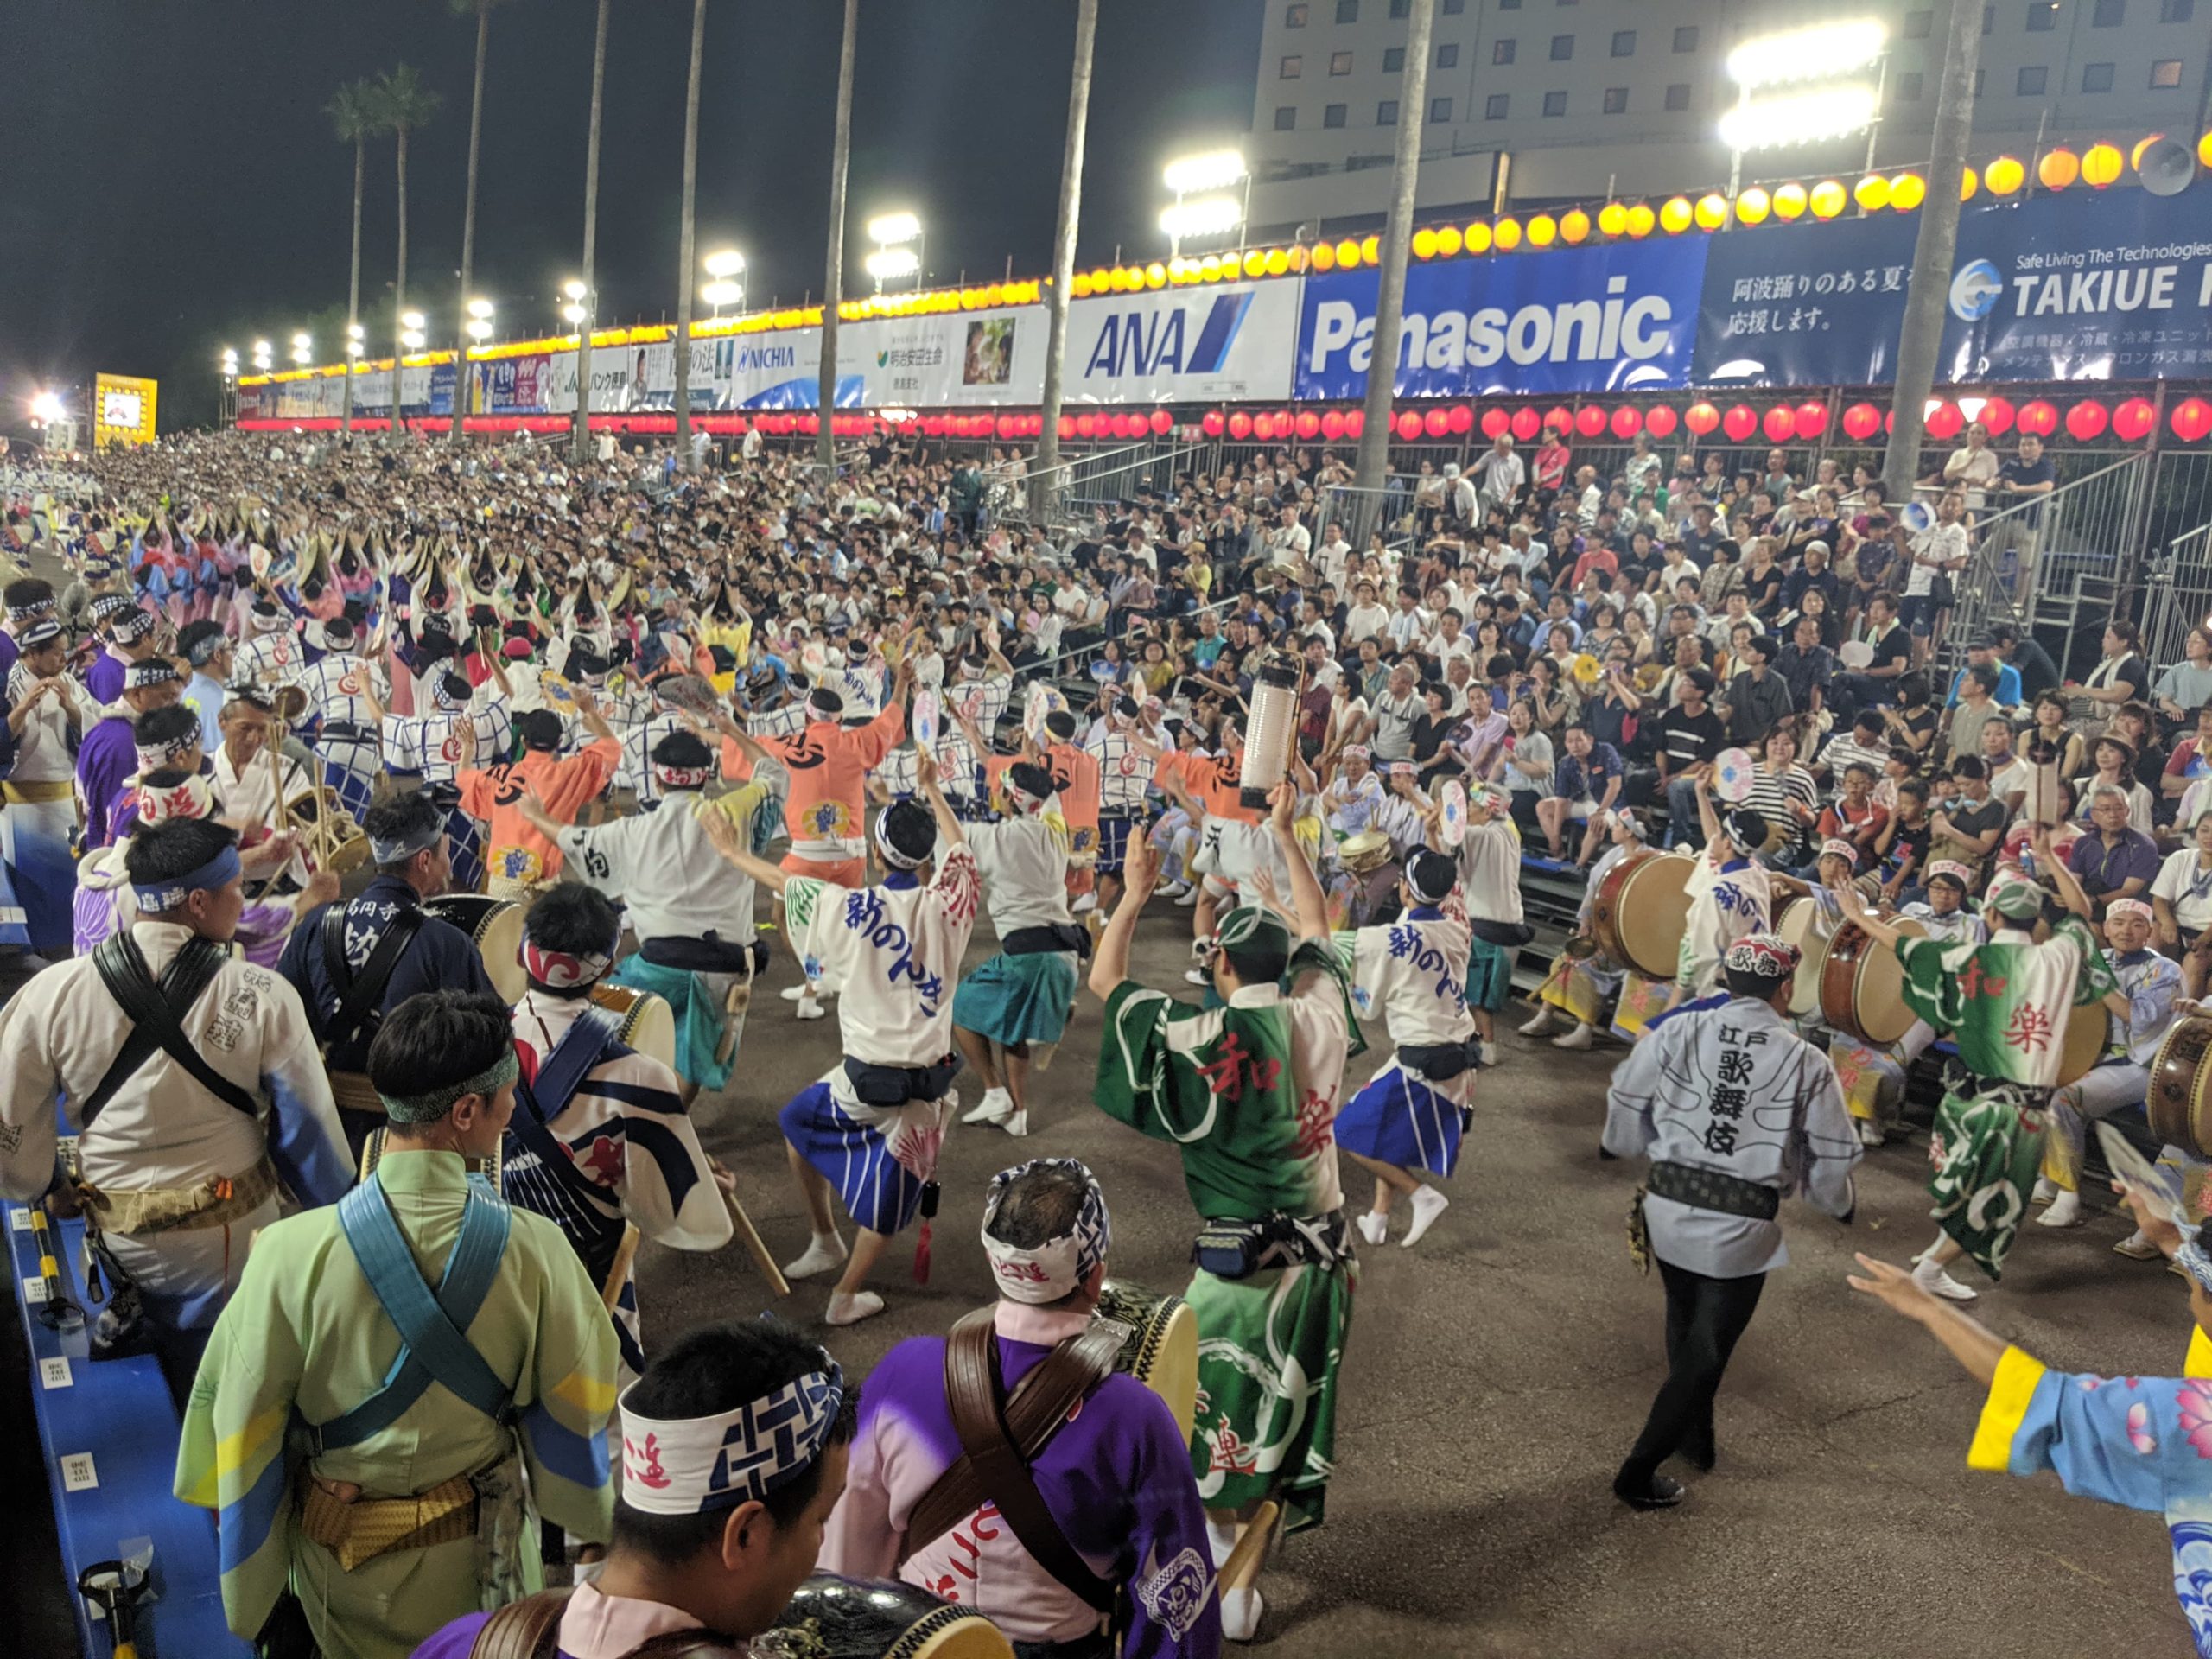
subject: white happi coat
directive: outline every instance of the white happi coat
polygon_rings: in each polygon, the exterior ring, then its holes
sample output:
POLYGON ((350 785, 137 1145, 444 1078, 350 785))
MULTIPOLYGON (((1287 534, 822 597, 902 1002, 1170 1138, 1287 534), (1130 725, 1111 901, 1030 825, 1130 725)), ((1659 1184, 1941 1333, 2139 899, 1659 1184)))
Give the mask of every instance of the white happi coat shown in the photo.
MULTIPOLYGON (((1427 916, 1410 915, 1393 923, 1362 927, 1351 935, 1352 1003, 1363 1017, 1380 1007, 1392 1047, 1432 1047, 1469 1042, 1475 1035, 1475 1022, 1466 1006, 1463 977, 1471 947, 1471 930, 1463 918, 1438 914, 1427 916)), ((1463 1107, 1471 1103, 1477 1069, 1471 1065, 1447 1083, 1418 1080, 1437 1095, 1463 1107)), ((1394 1052, 1376 1075, 1404 1069, 1394 1052)))
POLYGON ((1770 925, 1771 893, 1768 871, 1754 860, 1738 858, 1724 865, 1707 853, 1700 854, 1686 884, 1691 900, 1678 957, 1678 981, 1696 995, 1707 995, 1719 986, 1722 959, 1730 945, 1750 934, 1766 931, 1770 925))
MULTIPOLYGON (((385 764, 390 770, 421 773, 428 784, 454 783, 461 758, 460 728, 464 721, 473 722, 477 734, 473 765, 485 765, 505 753, 510 741, 511 723, 506 699, 497 696, 466 709, 412 715, 387 715, 383 724, 382 739, 385 764)), ((429 698, 423 696, 417 706, 429 707, 429 698)))
POLYGON ((699 815, 722 811, 744 829, 766 791, 754 784, 710 801, 694 792, 669 801, 659 810, 593 826, 568 826, 556 837, 567 873, 623 903, 629 929, 640 943, 658 938, 702 938, 711 930, 728 944, 747 946, 755 938, 755 885, 751 877, 727 863, 709 840, 699 815))
POLYGON ((1034 816, 965 827, 965 836, 984 883, 986 900, 994 928, 1001 941, 1012 931, 1027 927, 1071 925, 1066 884, 1070 836, 1054 796, 1034 816))

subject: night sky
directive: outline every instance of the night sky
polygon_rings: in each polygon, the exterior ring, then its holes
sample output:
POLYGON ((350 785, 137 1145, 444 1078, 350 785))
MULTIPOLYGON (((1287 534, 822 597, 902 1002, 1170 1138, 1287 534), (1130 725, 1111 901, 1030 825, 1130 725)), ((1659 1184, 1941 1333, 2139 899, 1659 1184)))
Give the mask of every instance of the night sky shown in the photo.
MULTIPOLYGON (((96 369, 159 378, 162 430, 214 419, 219 347, 271 339, 280 360, 296 328, 313 329, 318 361, 334 361, 346 304, 353 156, 321 111, 338 86, 410 62, 445 102, 410 147, 409 304, 432 310, 432 343, 452 339, 463 213, 474 22, 437 0, 5 0, 6 140, 0 152, 0 432, 21 432, 29 394, 41 384, 89 384, 96 369)), ((847 293, 866 292, 864 221, 873 212, 911 207, 927 226, 926 266, 940 283, 1048 270, 1072 44, 1074 0, 861 0, 847 238, 847 293)), ((748 256, 748 305, 821 293, 841 9, 838 0, 711 0, 702 76, 697 213, 699 251, 734 244, 748 256)), ((557 331, 558 283, 579 270, 594 0, 508 0, 492 15, 474 285, 499 305, 499 338, 557 331)), ((1262 0, 1103 0, 1090 105, 1079 261, 1105 263, 1120 243, 1156 254, 1160 164, 1172 154, 1236 140, 1249 121, 1262 0)), ((601 324, 674 314, 690 5, 680 0, 615 0, 609 36, 598 236, 601 324)), ((389 302, 397 233, 393 145, 372 143, 364 217, 363 308, 389 302)))

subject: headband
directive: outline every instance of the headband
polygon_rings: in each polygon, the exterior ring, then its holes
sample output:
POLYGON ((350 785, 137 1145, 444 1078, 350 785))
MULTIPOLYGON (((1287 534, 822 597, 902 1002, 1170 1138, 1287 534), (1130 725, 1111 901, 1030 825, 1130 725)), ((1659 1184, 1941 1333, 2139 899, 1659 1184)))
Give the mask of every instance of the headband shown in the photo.
POLYGON ((133 884, 133 895, 139 912, 149 914, 163 914, 184 904, 192 892, 219 889, 241 876, 242 864, 237 847, 229 845, 206 864, 180 877, 149 884, 133 884))
POLYGON ((194 667, 206 666, 231 642, 219 632, 211 632, 194 641, 187 652, 188 659, 194 667))
POLYGON ((251 623, 256 632, 272 633, 285 630, 289 626, 287 618, 273 607, 265 607, 258 604, 251 610, 250 616, 251 623))
POLYGON ((6 607, 6 616, 9 623, 19 623, 44 613, 52 613, 56 607, 56 601, 49 598, 25 605, 6 607))
POLYGON ((449 1085, 418 1096, 397 1096, 378 1093, 388 1117, 395 1122, 411 1125, 432 1122, 446 1115, 458 1100, 472 1093, 488 1098, 519 1077, 519 1060, 511 1042, 498 1059, 478 1072, 449 1085))
POLYGON ((450 713, 460 712, 466 705, 468 698, 456 696, 447 687, 445 676, 440 676, 431 686, 432 702, 441 712, 450 713))
POLYGON ((2140 899, 2129 898, 2111 900, 2107 906, 2107 918, 2125 914, 2133 916, 2147 925, 2153 924, 2154 918, 2152 907, 2140 899))
POLYGON ((1111 1223, 1101 1188, 1089 1167, 1074 1159, 1039 1159, 995 1175, 986 1195, 981 1236, 1001 1297, 1033 1306, 1054 1302, 1074 1292, 1107 1257, 1111 1247, 1111 1223), (1016 1247, 993 1236, 991 1229, 1006 1192, 1017 1179, 1039 1170, 1059 1170, 1081 1179, 1087 1190, 1070 1231, 1031 1248, 1016 1247))
POLYGON ((418 829, 410 830, 394 840, 369 837, 372 861, 379 867, 399 863, 435 846, 445 833, 443 822, 435 819, 418 829))
POLYGON ((1257 906, 1244 906, 1233 910, 1221 921, 1215 936, 1217 944, 1226 951, 1247 945, 1276 944, 1287 952, 1290 944, 1289 930, 1284 921, 1272 911, 1257 906))
POLYGON ((138 772, 141 777, 163 769, 167 764, 200 747, 202 742, 202 734, 197 728, 167 741, 135 744, 138 772))
POLYGON ((1842 858, 1855 869, 1858 862, 1858 852, 1852 843, 1842 839, 1831 837, 1822 841, 1818 854, 1821 857, 1834 856, 1842 858))
POLYGON ((836 719, 842 715, 844 705, 842 696, 826 688, 817 687, 810 692, 805 701, 807 713, 826 719, 836 719))
POLYGON ((1751 834, 1751 823, 1741 811, 1731 810, 1719 818, 1720 826, 1733 845, 1740 851, 1751 848, 1754 842, 1763 842, 1764 838, 1763 823, 1761 832, 1757 837, 1751 834))
POLYGON ((153 632, 156 623, 152 613, 142 610, 131 610, 118 615, 110 626, 111 636, 119 643, 132 643, 153 632))
POLYGON ((1793 976, 1802 959, 1799 948, 1772 933, 1753 933, 1738 939, 1726 950, 1723 963, 1725 971, 1777 981, 1793 976))
POLYGON ((2041 916, 2045 901, 2040 887, 2021 876, 2016 878, 1993 885, 1985 897, 1985 902, 2007 920, 2031 922, 2041 916))
POLYGON ((1340 758, 1344 760, 1357 760, 1363 762, 1371 762, 1371 751, 1368 747, 1362 745, 1348 745, 1340 753, 1340 758))
POLYGON ((592 985, 611 970, 619 948, 619 936, 602 950, 582 953, 563 952, 541 945, 526 935, 522 945, 521 963, 529 979, 553 989, 564 989, 592 985))
MULTIPOLYGON (((150 786, 141 781, 135 793, 136 810, 142 826, 149 826, 174 819, 200 819, 213 816, 213 800, 208 778, 194 773, 170 785, 150 786)), ((142 766, 142 780, 148 770, 159 771, 158 767, 149 769, 142 766)))
POLYGON ((176 682, 181 678, 172 663, 165 658, 151 658, 144 661, 130 664, 124 671, 124 684, 125 690, 142 690, 176 682))
POLYGON ((49 618, 31 622, 21 628, 16 637, 19 649, 25 651, 34 650, 62 637, 63 630, 59 623, 49 618))
POLYGON ((873 837, 877 851, 887 865, 897 870, 910 871, 918 869, 935 852, 934 835, 931 846, 918 854, 911 853, 896 846, 888 830, 892 815, 887 810, 877 816, 873 827, 873 837))
POLYGON ((823 1367, 731 1411, 707 1417, 669 1421, 644 1418, 627 1404, 639 1385, 633 1383, 619 1402, 624 1472, 621 1502, 632 1509, 653 1515, 692 1515, 720 1511, 766 1496, 804 1474, 824 1446, 846 1397, 842 1372, 823 1352, 823 1367))
POLYGON ((711 762, 706 766, 695 767, 676 766, 655 761, 652 767, 654 777, 665 788, 680 790, 704 787, 715 777, 715 767, 711 762))
POLYGON ((124 611, 131 608, 132 602, 127 595, 110 593, 96 596, 90 603, 89 612, 94 620, 103 622, 124 611))
POLYGON ((1007 798, 1025 816, 1033 816, 1042 810, 1050 797, 1038 794, 1022 786, 1014 775, 1014 769, 1008 766, 1002 775, 1001 783, 1007 798))
POLYGON ((1965 865, 1954 861, 1943 860, 1933 861, 1927 868, 1929 882, 1940 878, 1948 879, 1964 890, 1972 884, 1973 872, 1965 865))
POLYGON ((2172 1258, 2174 1265, 2180 1268, 2191 1282, 2209 1294, 2212 1294, 2212 1255, 2209 1255, 2202 1241, 2202 1230, 2201 1227, 2187 1236, 2172 1258))
POLYGON ((1440 905, 1449 896, 1458 880, 1458 862, 1448 855, 1427 851, 1416 852, 1404 868, 1404 880, 1414 898, 1425 905, 1440 905))

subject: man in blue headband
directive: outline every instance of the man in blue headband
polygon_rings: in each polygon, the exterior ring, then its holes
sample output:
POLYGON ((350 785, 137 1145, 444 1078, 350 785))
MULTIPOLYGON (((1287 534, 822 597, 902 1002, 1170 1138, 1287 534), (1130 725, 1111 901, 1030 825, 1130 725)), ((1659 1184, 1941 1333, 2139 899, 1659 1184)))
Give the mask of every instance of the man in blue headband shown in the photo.
POLYGON ((518 1065, 506 1006, 495 996, 444 990, 414 997, 393 1012, 372 1046, 368 1074, 390 1120, 382 1154, 366 1179, 341 1200, 267 1226, 208 1347, 185 1415, 174 1487, 180 1498, 219 1512, 224 1610, 232 1630, 250 1641, 264 1629, 289 1591, 325 1659, 402 1659, 448 1620, 537 1589, 540 1517, 591 1542, 607 1539, 613 1497, 604 1429, 613 1400, 616 1341, 596 1287, 555 1222, 502 1202, 467 1166, 495 1153, 513 1109, 518 1065))

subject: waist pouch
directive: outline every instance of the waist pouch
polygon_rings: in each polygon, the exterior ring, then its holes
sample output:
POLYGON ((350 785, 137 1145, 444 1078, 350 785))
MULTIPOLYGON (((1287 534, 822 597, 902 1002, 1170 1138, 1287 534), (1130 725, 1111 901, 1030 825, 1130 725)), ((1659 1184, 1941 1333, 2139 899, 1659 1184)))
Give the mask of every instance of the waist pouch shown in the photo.
POLYGON ((1342 1210, 1320 1218, 1302 1218, 1279 1212, 1255 1220, 1219 1219, 1205 1222, 1194 1243, 1192 1261, 1201 1269, 1224 1280, 1242 1280, 1263 1272, 1306 1263, 1331 1269, 1348 1256, 1348 1229, 1342 1210))
POLYGON ((748 942, 728 942, 712 931, 702 938, 658 937, 642 942, 639 953, 647 963, 676 970, 753 976, 766 969, 769 950, 766 940, 757 938, 748 942))
POLYGON ((1043 925, 1016 929, 1001 940, 1002 951, 1010 956, 1070 952, 1076 954, 1079 959, 1088 959, 1093 944, 1089 931, 1077 924, 1043 925))
POLYGON ((1428 1046, 1401 1046, 1396 1050, 1396 1057, 1402 1066, 1427 1081, 1439 1084, 1450 1082, 1476 1065, 1474 1040, 1465 1043, 1428 1046))
POLYGON ((939 1100, 950 1088, 962 1062, 956 1054, 933 1066, 909 1068, 878 1066, 848 1057, 843 1061, 844 1072, 861 1103, 877 1108, 895 1108, 914 1101, 939 1100))
POLYGON ((1781 1194, 1776 1188, 1711 1170, 1669 1162, 1656 1162, 1650 1166, 1647 1185, 1649 1194, 1694 1207, 1762 1221, 1772 1221, 1777 1215, 1781 1194))
POLYGON ((1516 947, 1528 944, 1535 936, 1533 928, 1524 924, 1512 924, 1478 918, 1470 918, 1470 928, 1474 936, 1493 945, 1503 947, 1516 947))

